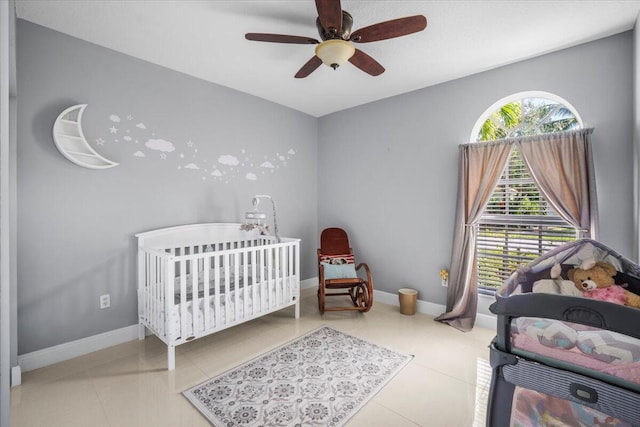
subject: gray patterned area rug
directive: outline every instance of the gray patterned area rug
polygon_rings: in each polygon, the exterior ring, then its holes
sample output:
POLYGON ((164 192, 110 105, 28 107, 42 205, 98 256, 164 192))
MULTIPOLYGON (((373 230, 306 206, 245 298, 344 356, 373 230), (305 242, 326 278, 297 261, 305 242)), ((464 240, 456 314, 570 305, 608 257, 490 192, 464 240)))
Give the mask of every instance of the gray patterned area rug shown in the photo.
POLYGON ((271 351, 183 392, 184 396, 215 426, 342 426, 396 374, 414 357, 389 349, 327 327, 323 326, 271 351))

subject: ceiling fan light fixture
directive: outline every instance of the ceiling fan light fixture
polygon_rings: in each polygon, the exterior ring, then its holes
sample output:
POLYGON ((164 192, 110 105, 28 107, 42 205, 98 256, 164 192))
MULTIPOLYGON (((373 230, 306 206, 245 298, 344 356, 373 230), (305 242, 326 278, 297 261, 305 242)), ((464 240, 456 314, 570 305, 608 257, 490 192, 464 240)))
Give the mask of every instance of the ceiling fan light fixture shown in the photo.
POLYGON ((355 53, 355 49, 353 45, 345 40, 337 39, 330 39, 318 44, 315 50, 316 56, 320 58, 324 64, 335 69, 339 66, 347 62, 355 53))

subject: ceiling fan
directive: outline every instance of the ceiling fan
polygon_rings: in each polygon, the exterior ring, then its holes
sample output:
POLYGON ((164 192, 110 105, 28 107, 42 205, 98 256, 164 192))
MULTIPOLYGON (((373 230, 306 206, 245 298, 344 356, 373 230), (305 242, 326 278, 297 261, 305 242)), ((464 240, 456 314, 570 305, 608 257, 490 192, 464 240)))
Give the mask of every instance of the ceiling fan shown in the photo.
POLYGON ((352 32, 353 17, 341 8, 340 0, 315 0, 318 16, 316 24, 322 42, 310 37, 288 35, 261 33, 248 33, 244 36, 247 40, 267 42, 297 44, 317 44, 314 56, 296 73, 295 78, 303 78, 308 76, 323 63, 335 69, 348 61, 363 71, 373 76, 381 75, 386 70, 376 60, 360 50, 354 47, 352 43, 366 43, 399 37, 424 30, 427 24, 426 16, 418 15, 390 20, 371 25, 352 32))

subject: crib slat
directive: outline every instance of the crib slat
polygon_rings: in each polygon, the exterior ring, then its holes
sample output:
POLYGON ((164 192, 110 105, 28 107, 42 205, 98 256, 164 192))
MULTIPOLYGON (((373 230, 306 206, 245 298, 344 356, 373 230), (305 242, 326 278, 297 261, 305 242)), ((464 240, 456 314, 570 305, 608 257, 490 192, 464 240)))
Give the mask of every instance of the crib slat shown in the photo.
MULTIPOLYGON (((155 276, 155 281, 151 303, 155 308, 154 319, 155 325, 163 324, 163 331, 165 335, 168 335, 167 327, 164 323, 162 316, 164 312, 165 319, 169 317, 169 312, 165 309, 163 309, 167 304, 166 300, 167 290, 163 285, 167 280, 169 272, 167 271, 162 258, 156 255, 153 255, 153 268, 155 276)), ((170 287, 174 287, 172 283, 170 287)))
MULTIPOLYGON (((197 266, 198 260, 196 258, 188 261, 190 267, 191 273, 191 286, 192 308, 192 336, 195 336, 199 330, 200 305, 198 279, 199 279, 198 274, 199 272, 197 266)), ((204 311, 204 304, 203 309, 204 311)))
POLYGON ((258 264, 257 257, 257 250, 252 248, 251 253, 251 279, 252 299, 253 307, 252 314, 254 314, 259 310, 260 304, 258 297, 257 271, 258 264))
POLYGON ((209 294, 210 282, 210 263, 211 257, 206 256, 202 259, 203 275, 203 303, 204 325, 205 330, 212 328, 211 322, 210 309, 210 298, 209 294))
POLYGON ((163 290, 162 263, 158 255, 154 254, 148 254, 150 282, 149 283, 150 286, 148 296, 149 312, 151 317, 150 322, 154 328, 155 328, 165 335, 167 334, 163 320, 161 317, 164 312, 164 302, 161 298, 163 290))
POLYGON ((175 303, 173 299, 175 284, 173 279, 175 276, 175 262, 171 256, 166 263, 163 263, 161 268, 165 269, 163 276, 165 286, 163 290, 164 294, 162 299, 164 300, 166 322, 165 329, 165 333, 169 342, 173 342, 177 337, 173 330, 171 319, 171 308, 175 303))
MULTIPOLYGON (((154 254, 147 254, 149 263, 148 267, 150 276, 149 287, 147 295, 147 302, 149 305, 149 312, 150 318, 148 319, 152 326, 157 327, 160 323, 161 306, 159 305, 161 301, 159 296, 162 291, 162 279, 160 271, 161 266, 158 261, 158 256, 154 254)), ((162 332, 167 333, 163 329, 162 332)))
POLYGON ((240 283, 239 269, 240 261, 240 253, 234 253, 233 258, 233 265, 234 273, 233 277, 234 281, 234 299, 235 317, 235 321, 238 322, 240 318, 240 292, 241 294, 240 283))
POLYGON ((263 303, 260 310, 264 311, 267 310, 269 306, 268 279, 268 254, 269 250, 262 245, 261 256, 260 275, 260 290, 262 294, 261 296, 263 303))
POLYGON ((295 295, 294 271, 295 262, 295 253, 294 249, 295 249, 294 245, 289 245, 289 261, 288 278, 289 288, 291 292, 290 298, 293 299, 295 295))
POLYGON ((172 298, 172 296, 175 291, 175 284, 172 279, 175 275, 175 266, 173 262, 173 258, 166 259, 158 256, 156 259, 156 269, 157 267, 160 282, 158 284, 158 292, 160 300, 158 307, 158 314, 164 313, 164 319, 158 319, 163 322, 165 336, 169 336, 170 323, 171 313, 170 309, 175 306, 175 302, 172 298), (165 283, 169 283, 169 287, 160 285, 165 283), (164 309, 159 308, 164 306, 164 309))
POLYGON ((138 272, 137 283, 138 305, 138 319, 139 324, 144 321, 143 314, 148 312, 146 309, 146 292, 145 275, 144 268, 146 265, 145 260, 146 254, 140 249, 138 249, 137 254, 137 264, 138 272))
POLYGON ((139 249, 139 263, 142 263, 142 268, 138 266, 139 271, 138 284, 139 292, 140 290, 139 296, 142 300, 142 311, 139 315, 140 320, 149 323, 148 317, 150 313, 149 298, 149 292, 151 288, 149 282, 150 278, 149 271, 149 260, 150 254, 139 249))
POLYGON ((221 319, 220 296, 220 265, 219 261, 220 257, 215 255, 214 260, 214 274, 215 278, 214 289, 214 309, 216 326, 220 327, 221 323, 221 319))
MULTIPOLYGON (((164 301, 162 297, 164 290, 162 272, 162 264, 156 255, 150 255, 149 259, 151 263, 149 267, 152 275, 151 282, 151 293, 149 302, 153 308, 152 311, 153 320, 152 321, 154 326, 159 326, 162 322, 160 317, 164 311, 162 310, 163 306, 161 305, 164 301)), ((166 336, 167 331, 163 329, 166 336)))
POLYGON ((248 258, 248 254, 246 250, 247 245, 245 243, 245 250, 242 254, 242 279, 243 287, 242 287, 244 306, 244 316, 249 317, 252 313, 249 312, 249 301, 250 297, 249 293, 250 287, 248 272, 248 265, 249 261, 248 258))
POLYGON ((224 309, 225 319, 225 323, 228 324, 231 322, 231 311, 230 306, 231 302, 230 293, 230 282, 229 261, 229 253, 224 253, 223 256, 224 295, 225 306, 224 309))
POLYGON ((282 255, 282 261, 280 273, 281 280, 280 281, 281 285, 280 286, 282 290, 282 300, 278 301, 281 303, 290 301, 290 295, 287 283, 288 283, 287 277, 288 277, 287 271, 288 261, 288 250, 289 244, 280 248, 282 255))
POLYGON ((159 332, 166 337, 166 333, 163 322, 161 321, 160 317, 164 312, 164 301, 160 299, 161 292, 163 291, 164 283, 161 276, 157 272, 162 266, 158 259, 158 255, 149 253, 144 256, 148 275, 146 279, 148 286, 146 294, 148 307, 147 316, 147 320, 152 328, 159 332))
POLYGON ((296 294, 295 287, 294 277, 295 273, 295 262, 296 264, 295 255, 295 247, 292 243, 289 247, 289 254, 290 260, 289 264, 288 281, 291 292, 290 298, 293 299, 296 294))
POLYGON ((272 294, 273 286, 272 288, 273 270, 273 251, 270 247, 267 251, 267 289, 268 307, 271 308, 274 306, 272 299, 272 294))
POLYGON ((258 272, 259 277, 260 297, 260 311, 264 311, 267 305, 267 289, 265 289, 265 278, 266 270, 265 272, 266 266, 266 249, 262 248, 259 251, 259 264, 260 268, 258 272))
POLYGON ((294 284, 293 282, 294 270, 295 261, 294 260, 294 247, 291 243, 288 247, 289 259, 289 265, 287 277, 287 281, 289 285, 288 287, 290 291, 290 293, 289 298, 292 299, 295 292, 293 288, 294 284))
POLYGON ((298 241, 295 246, 295 266, 296 288, 295 293, 296 291, 296 297, 295 314, 295 318, 298 319, 300 314, 300 287, 299 283, 300 277, 300 246, 298 241))
POLYGON ((186 287, 186 264, 185 260, 179 260, 179 276, 180 314, 180 332, 179 336, 186 339, 186 332, 187 328, 186 324, 187 316, 187 310, 186 287))
POLYGON ((280 266, 281 260, 281 252, 282 248, 279 247, 274 248, 275 255, 274 278, 275 296, 274 307, 281 303, 281 284, 279 280, 281 276, 280 266))
POLYGON ((150 296, 151 284, 150 282, 151 278, 149 269, 150 255, 148 252, 139 251, 139 256, 140 260, 143 264, 143 271, 139 273, 139 287, 142 292, 141 296, 143 300, 143 313, 140 313, 140 317, 145 320, 143 321, 149 322, 150 310, 150 296))

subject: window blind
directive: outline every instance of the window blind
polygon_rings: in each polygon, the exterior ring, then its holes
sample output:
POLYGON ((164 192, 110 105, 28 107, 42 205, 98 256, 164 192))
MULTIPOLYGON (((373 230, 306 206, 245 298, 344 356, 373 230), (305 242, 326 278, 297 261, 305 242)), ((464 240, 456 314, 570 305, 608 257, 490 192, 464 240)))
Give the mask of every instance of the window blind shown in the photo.
POLYGON ((493 292, 498 289, 509 276, 520 266, 528 263, 551 249, 576 239, 578 234, 575 229, 560 217, 557 213, 546 201, 531 178, 518 150, 514 149, 503 174, 482 216, 475 229, 477 262, 476 274, 480 291, 493 292))

